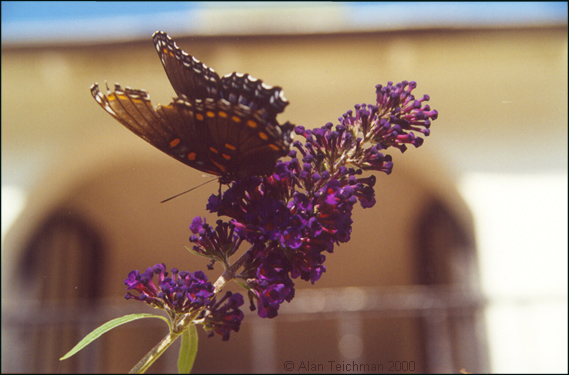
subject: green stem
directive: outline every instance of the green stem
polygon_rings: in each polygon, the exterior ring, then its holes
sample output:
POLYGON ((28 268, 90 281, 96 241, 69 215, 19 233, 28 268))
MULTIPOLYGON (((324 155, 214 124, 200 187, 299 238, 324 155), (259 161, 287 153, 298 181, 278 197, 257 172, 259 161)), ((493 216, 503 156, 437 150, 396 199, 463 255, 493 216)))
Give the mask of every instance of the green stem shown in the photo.
POLYGON ((213 285, 214 287, 214 293, 218 293, 227 283, 234 278, 236 273, 239 268, 249 260, 250 254, 252 247, 246 251, 234 264, 225 269, 224 273, 219 277, 213 285))
POLYGON ((145 372, 165 351, 179 336, 181 334, 174 333, 170 333, 163 339, 153 348, 131 369, 129 373, 134 374, 141 374, 145 372))

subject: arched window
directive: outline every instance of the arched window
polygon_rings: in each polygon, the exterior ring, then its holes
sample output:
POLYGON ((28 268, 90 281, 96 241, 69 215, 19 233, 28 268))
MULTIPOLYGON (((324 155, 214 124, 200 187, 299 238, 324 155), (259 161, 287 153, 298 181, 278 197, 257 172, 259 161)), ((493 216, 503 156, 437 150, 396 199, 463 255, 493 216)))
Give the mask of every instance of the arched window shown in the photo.
POLYGON ((57 359, 94 328, 92 318, 103 292, 101 280, 105 274, 104 266, 105 246, 102 236, 91 223, 75 210, 60 209, 47 215, 45 219, 32 234, 24 247, 17 265, 19 272, 15 273, 20 280, 15 280, 25 294, 24 301, 28 308, 10 310, 11 327, 16 331, 16 336, 28 350, 26 353, 14 353, 14 355, 24 356, 26 360, 22 362, 28 367, 22 371, 32 372, 53 372, 64 371, 76 372, 95 371, 98 367, 96 363, 98 344, 94 343, 69 360, 60 364, 57 359))

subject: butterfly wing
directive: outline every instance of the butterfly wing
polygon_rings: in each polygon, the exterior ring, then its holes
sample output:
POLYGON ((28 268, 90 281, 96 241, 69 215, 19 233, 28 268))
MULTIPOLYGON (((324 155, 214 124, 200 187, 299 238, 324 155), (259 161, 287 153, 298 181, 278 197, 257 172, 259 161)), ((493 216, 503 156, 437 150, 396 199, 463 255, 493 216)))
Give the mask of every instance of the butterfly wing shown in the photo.
POLYGON ((282 88, 265 84, 262 80, 257 79, 248 74, 243 74, 235 72, 221 78, 221 96, 225 99, 234 104, 238 103, 256 110, 263 109, 266 113, 268 118, 272 120, 276 119, 277 114, 281 113, 288 104, 288 100, 284 96, 282 88))
MULTIPOLYGON (((247 107, 238 104, 234 104, 222 99, 190 100, 178 99, 168 107, 161 107, 157 110, 161 117, 173 121, 173 114, 181 114, 180 121, 186 121, 185 128, 193 127, 200 130, 201 149, 193 157, 200 170, 219 175, 221 182, 226 183, 236 179, 254 175, 266 175, 272 172, 276 160, 288 153, 293 125, 288 124, 282 125, 271 125, 272 133, 267 131, 267 124, 260 111, 254 111, 247 107)), ((198 148, 192 148, 185 142, 180 142, 174 149, 182 155, 198 148)))
POLYGON ((101 93, 98 85, 94 83, 91 87, 91 94, 100 105, 117 120, 127 128, 160 150, 185 164, 202 171, 218 175, 222 174, 218 170, 202 160, 206 158, 208 154, 206 144, 211 141, 207 128, 196 126, 199 124, 183 109, 171 104, 167 106, 160 106, 156 109, 152 106, 149 96, 145 91, 128 88, 123 88, 116 83, 113 92, 108 89, 106 94, 101 93))
MULTIPOLYGON (((193 125, 201 130, 201 136, 205 144, 209 145, 199 162, 203 168, 197 168, 222 176, 221 180, 225 181, 250 175, 261 175, 270 173, 277 159, 287 154, 290 146, 293 124, 279 125, 276 119, 277 114, 282 112, 288 103, 280 87, 273 87, 247 74, 233 73, 220 78, 215 71, 180 49, 166 33, 159 31, 153 35, 154 43, 169 79, 179 97, 173 104, 178 111, 193 119, 193 125), (195 118, 195 110, 199 115, 200 120, 195 118)), ((161 115, 166 119, 167 112, 161 115)), ((184 147, 183 143, 177 147, 184 147)))
POLYGON ((180 49, 166 33, 159 31, 153 35, 154 43, 169 79, 179 97, 171 104, 154 109, 146 91, 124 88, 117 84, 112 92, 107 88, 107 94, 101 93, 96 83, 91 88, 91 92, 96 101, 117 120, 130 130, 157 148, 185 164, 201 171, 219 176, 222 183, 249 176, 271 174, 277 159, 287 154, 290 147, 294 125, 288 123, 281 125, 276 121, 277 114, 282 112, 288 103, 280 87, 269 86, 247 74, 232 73, 220 79, 215 71, 180 49))
POLYGON ((216 72, 192 56, 181 50, 176 44, 165 32, 158 31, 153 34, 153 39, 156 50, 164 67, 166 73, 177 95, 180 97, 184 96, 190 99, 218 98, 219 94, 220 78, 216 72))

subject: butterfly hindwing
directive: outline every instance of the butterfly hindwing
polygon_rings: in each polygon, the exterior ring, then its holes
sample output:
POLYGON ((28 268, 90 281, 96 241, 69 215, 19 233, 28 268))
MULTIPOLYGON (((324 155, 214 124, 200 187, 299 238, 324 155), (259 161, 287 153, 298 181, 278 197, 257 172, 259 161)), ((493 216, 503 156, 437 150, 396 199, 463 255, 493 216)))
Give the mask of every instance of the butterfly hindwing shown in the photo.
POLYGON ((277 86, 273 87, 266 84, 262 81, 247 74, 234 73, 224 76, 221 80, 221 93, 223 98, 233 103, 240 103, 244 105, 252 107, 253 110, 262 109, 266 111, 268 118, 274 120, 277 114, 281 113, 288 104, 287 100, 284 96, 281 88, 277 86))
POLYGON ((159 106, 156 111, 165 121, 171 125, 172 129, 177 129, 173 132, 174 137, 169 144, 171 155, 180 161, 192 167, 204 172, 220 176, 226 172, 224 166, 217 162, 212 151, 212 144, 214 144, 207 124, 212 111, 205 110, 204 101, 199 99, 193 100, 185 98, 183 99, 177 99, 169 105, 165 106, 159 106))
MULTIPOLYGON (((194 168, 213 174, 220 175, 222 183, 252 175, 265 175, 271 172, 276 160, 288 152, 289 143, 280 141, 275 136, 269 137, 265 131, 266 124, 258 112, 251 111, 248 107, 232 104, 225 100, 214 100, 209 98, 204 100, 189 100, 177 99, 172 105, 165 107, 159 107, 158 112, 162 118, 174 121, 173 112, 180 113, 179 120, 185 122, 182 126, 196 129, 196 139, 199 143, 180 142, 176 149, 182 150, 183 155, 188 149, 196 152, 192 156, 194 168)), ((283 124, 284 129, 288 132, 292 131, 292 124, 283 124)), ((290 137, 290 133, 279 137, 290 137)))

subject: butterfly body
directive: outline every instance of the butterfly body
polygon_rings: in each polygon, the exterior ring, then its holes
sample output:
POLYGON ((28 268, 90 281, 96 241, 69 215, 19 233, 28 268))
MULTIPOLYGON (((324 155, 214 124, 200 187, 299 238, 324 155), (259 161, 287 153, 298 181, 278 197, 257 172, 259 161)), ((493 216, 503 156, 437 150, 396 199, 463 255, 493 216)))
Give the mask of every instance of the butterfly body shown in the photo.
POLYGON ((280 87, 271 87, 247 74, 233 73, 220 78, 215 71, 180 49, 166 33, 156 32, 153 37, 155 46, 170 81, 178 97, 170 104, 153 107, 147 93, 143 90, 124 88, 116 84, 113 91, 103 94, 96 83, 91 88, 92 95, 102 107, 127 128, 154 146, 179 161, 198 170, 218 176, 221 183, 226 183, 249 176, 270 174, 277 159, 288 154, 294 125, 287 123, 280 125, 275 117, 283 111, 288 103, 280 87))

